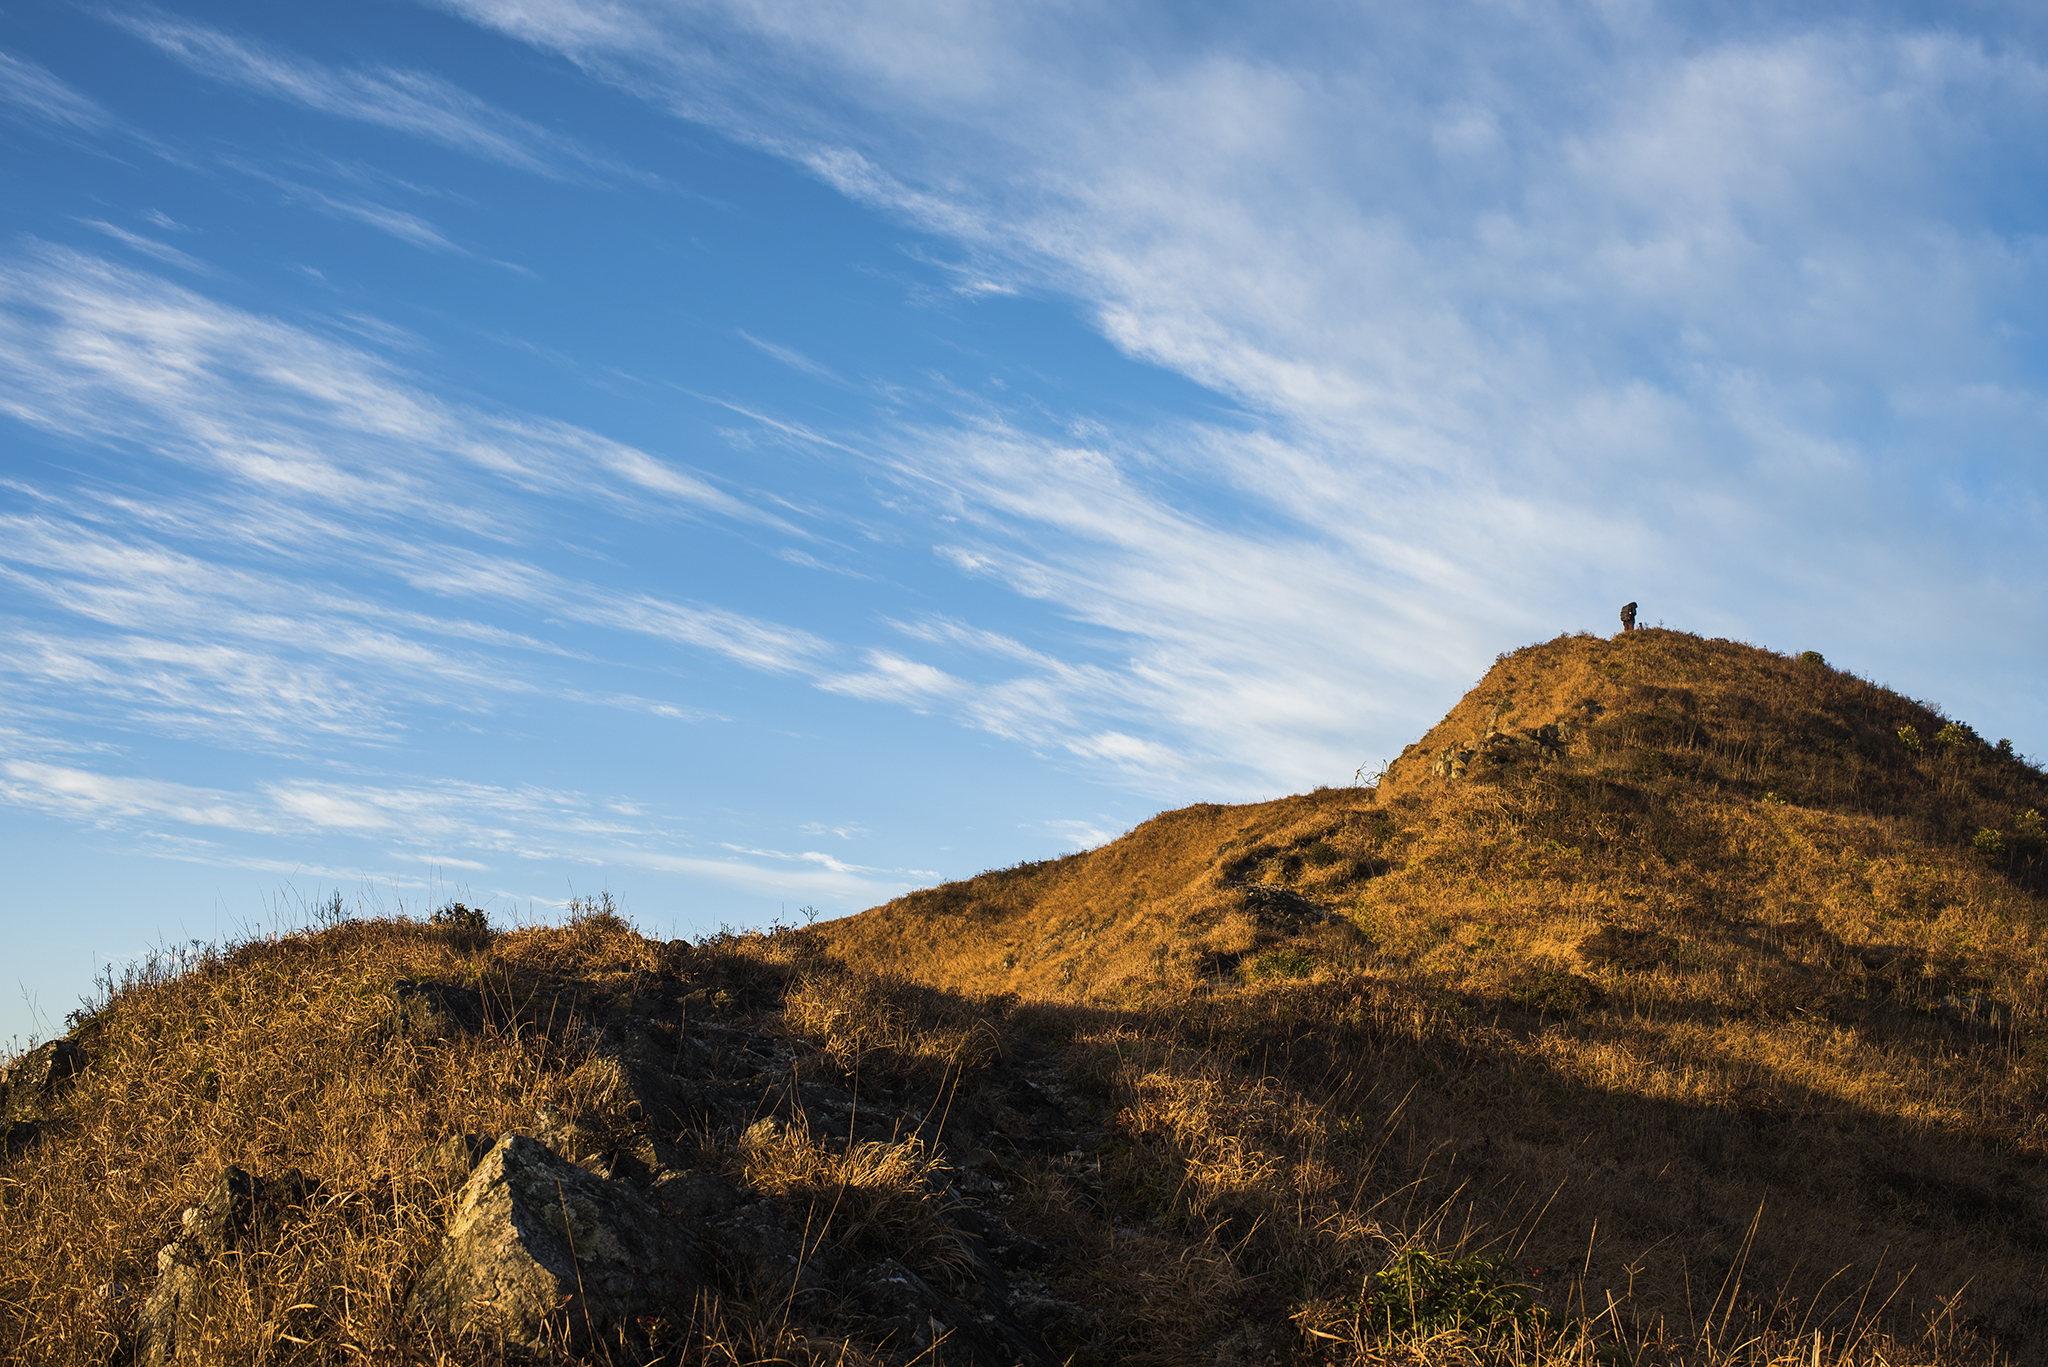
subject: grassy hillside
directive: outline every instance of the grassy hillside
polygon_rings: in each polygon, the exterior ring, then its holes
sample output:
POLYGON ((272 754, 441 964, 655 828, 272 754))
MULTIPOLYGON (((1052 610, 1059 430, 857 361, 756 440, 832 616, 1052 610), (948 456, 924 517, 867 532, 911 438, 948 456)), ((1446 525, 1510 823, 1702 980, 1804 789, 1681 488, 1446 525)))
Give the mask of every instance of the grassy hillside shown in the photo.
POLYGON ((1375 1162, 1492 1231, 1521 1227, 1531 1202, 1547 1207, 1532 1248, 1653 1318, 1678 1319, 1747 1252, 1747 1274, 1813 1308, 1822 1286, 1893 1289, 1923 1309, 1960 1292, 1957 1314, 2026 1357, 2043 1352, 2048 1054, 2048 959, 2042 945, 2044 775, 1959 722, 1821 662, 1661 630, 1615 638, 1567 637, 1508 655, 1371 790, 1327 790, 1265 804, 1169 811, 1102 849, 927 890, 823 929, 845 961, 963 990, 1096 1004, 1238 1061, 1335 1122, 1395 1136, 1375 1162))
POLYGON ((1855 940, 1952 945, 1961 933, 1980 968, 2031 941, 2004 933, 2024 919, 2048 871, 2048 778, 1934 710, 1818 662, 1659 629, 1608 640, 1574 635, 1507 655, 1425 738, 1405 750, 1376 789, 1330 789, 1246 807, 1203 804, 1164 813, 1100 849, 926 889, 828 927, 830 942, 849 959, 972 990, 1097 999, 1213 968, 1219 958, 1269 948, 1316 914, 1275 888, 1336 911, 1374 942, 1375 963, 1393 955, 1476 987, 1510 964, 1585 967, 1580 941, 1600 929, 1831 917, 1855 940), (1987 941, 1960 931, 1962 919, 1981 916, 1993 933, 1987 941))
POLYGON ((87 1066, 8 1125, 0 1193, 0 1361, 127 1362, 169 1239, 200 1269, 180 1362, 503 1363, 504 1343, 427 1324, 412 1297, 442 1245, 475 1135, 532 1134, 602 1181, 636 1184, 706 1250, 703 1278, 670 1309, 608 1339, 564 1333, 545 1362, 1096 1363, 1926 1364, 2047 1361, 2048 958, 2042 948, 2043 773, 1928 708, 1811 660, 1656 630, 1612 641, 1570 636, 1506 656, 1377 786, 1165 813, 1098 851, 964 879, 813 930, 658 945, 600 907, 560 927, 491 934, 460 914, 434 924, 353 921, 148 966, 92 1004, 71 1036, 87 1066), (232 1163, 295 1203, 232 1244, 194 1242, 188 1218, 232 1163))

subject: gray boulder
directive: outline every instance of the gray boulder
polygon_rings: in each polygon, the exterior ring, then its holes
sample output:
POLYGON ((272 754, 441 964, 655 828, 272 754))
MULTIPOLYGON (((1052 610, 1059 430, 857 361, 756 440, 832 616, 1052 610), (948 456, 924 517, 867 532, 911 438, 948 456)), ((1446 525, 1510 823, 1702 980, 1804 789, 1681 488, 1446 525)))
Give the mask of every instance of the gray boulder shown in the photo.
POLYGON ((178 1359, 180 1339, 205 1318, 208 1289, 207 1268, 216 1258, 273 1244, 283 1223, 297 1215, 318 1192, 320 1186, 294 1168, 274 1178, 257 1178, 238 1166, 226 1167, 205 1198, 182 1212, 179 1238, 159 1250, 156 1281, 142 1306, 137 1321, 137 1362, 144 1367, 165 1367, 178 1359))
POLYGON ((411 1297, 414 1311, 452 1335, 477 1337, 513 1350, 540 1356, 566 1344, 573 1349, 640 1336, 642 1327, 687 1316, 699 1281, 689 1237, 678 1222, 665 1217, 628 1185, 593 1175, 528 1136, 504 1136, 479 1163, 457 1195, 455 1211, 442 1249, 411 1297))
POLYGON ((72 1040, 58 1039, 40 1045, 0 1071, 0 1120, 29 1119, 45 1112, 72 1078, 84 1069, 88 1060, 86 1051, 72 1040))
POLYGON ((206 1282, 201 1262, 194 1249, 181 1241, 165 1245, 158 1253, 156 1281, 141 1310, 137 1326, 136 1362, 142 1367, 167 1367, 178 1359, 180 1341, 190 1328, 203 1320, 206 1282))

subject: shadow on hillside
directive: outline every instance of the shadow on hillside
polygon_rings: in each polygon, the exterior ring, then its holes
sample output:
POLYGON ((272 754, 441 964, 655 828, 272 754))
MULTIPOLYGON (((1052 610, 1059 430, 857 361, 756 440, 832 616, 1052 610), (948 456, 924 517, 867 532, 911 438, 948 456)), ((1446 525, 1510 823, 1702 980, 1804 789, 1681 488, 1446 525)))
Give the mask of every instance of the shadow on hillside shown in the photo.
MULTIPOLYGON (((2042 1166, 1964 1105, 1925 1104, 1905 1116, 1815 1089, 1791 1061, 1747 1060, 1744 1085, 1675 1101, 1600 1078, 1625 1053, 1631 1022, 1595 1011, 1561 1022, 1501 1000, 1429 995, 1357 978, 1193 993, 1147 1010, 967 997, 920 985, 892 984, 895 1007, 920 1022, 990 1021, 1011 1060, 1056 1053, 1109 1132, 1091 1158, 1113 1175, 1110 1217, 1183 1230, 1226 1247, 1285 1292, 1274 1305, 1327 1293, 1306 1250, 1347 1218, 1516 1253, 1562 1302, 1598 1310, 1612 1294, 1639 1319, 1692 1324, 1725 1284, 1738 1284, 1764 1311, 1829 1330, 1878 1311, 1907 1338, 1959 1291, 1962 1320, 2023 1361, 2048 1350, 2048 1296, 2038 1278, 2038 1249, 2048 1246, 2048 1185, 2042 1166), (1198 1210, 1187 1193, 1216 1180, 1217 1152, 1234 1148, 1253 1177, 1219 1187, 1198 1210), (1262 1098, 1235 1121, 1202 1111, 1192 1097, 1233 1092, 1262 1098), (1186 1105, 1193 1127, 1131 1121, 1136 1111, 1186 1105)), ((984 1148, 1042 1099, 999 1061, 936 1092, 924 1138, 957 1151, 984 1148)), ((1924 1017, 1913 1028, 1948 1034, 1958 1047, 1987 1045, 1986 1032, 1966 1021, 1924 1017)), ((798 959, 789 976, 843 971, 826 959, 798 959)), ((1902 979, 1919 968, 1901 961, 1882 968, 1902 979)))

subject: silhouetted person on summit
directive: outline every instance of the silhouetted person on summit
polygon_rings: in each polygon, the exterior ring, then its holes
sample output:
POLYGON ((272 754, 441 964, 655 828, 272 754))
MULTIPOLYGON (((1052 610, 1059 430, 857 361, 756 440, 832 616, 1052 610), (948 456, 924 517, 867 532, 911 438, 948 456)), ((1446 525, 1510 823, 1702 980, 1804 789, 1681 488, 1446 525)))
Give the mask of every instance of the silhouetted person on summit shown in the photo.
POLYGON ((1622 607, 1620 611, 1620 619, 1623 626, 1624 632, 1632 632, 1635 626, 1638 604, 1632 601, 1622 607))

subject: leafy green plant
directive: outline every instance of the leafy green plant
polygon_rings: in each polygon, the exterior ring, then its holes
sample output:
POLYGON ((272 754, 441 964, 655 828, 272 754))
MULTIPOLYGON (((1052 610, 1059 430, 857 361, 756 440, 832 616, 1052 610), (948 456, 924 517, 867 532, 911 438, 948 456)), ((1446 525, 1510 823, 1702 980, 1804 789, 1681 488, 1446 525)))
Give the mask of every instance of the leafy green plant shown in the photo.
POLYGON ((1908 724, 1898 727, 1896 733, 1899 741, 1903 748, 1912 753, 1919 754, 1925 749, 1917 730, 1914 726, 1908 724))
POLYGON ((2038 855, 2048 846, 2048 821, 2044 821, 2042 813, 2035 809, 2029 809, 2014 815, 2009 841, 2016 851, 2029 856, 2038 855))
POLYGON ((1253 978, 1289 979, 1309 976, 1315 970, 1315 960, 1312 955, 1296 949, 1282 948, 1269 951, 1258 956, 1246 971, 1246 976, 1253 978))
POLYGON ((458 902, 451 902, 430 913, 429 923, 442 930, 451 942, 461 946, 479 946, 489 941, 491 929, 487 914, 480 908, 473 908, 458 902))
POLYGON ((1935 743, 1952 755, 1962 749, 1972 738, 1971 733, 1964 727, 1951 721, 1942 727, 1934 739, 1935 743))
POLYGON ((1473 1254, 1454 1259, 1416 1247, 1394 1257, 1375 1277, 1362 1308, 1364 1319, 1391 1335, 1410 1334, 1427 1335, 1449 1330, 1488 1336, 1518 1328, 1532 1336, 1548 1324, 1549 1314, 1535 1302, 1535 1291, 1510 1263, 1473 1254))
POLYGON ((1815 666, 1825 666, 1826 662, 1821 652, 1810 650, 1802 652, 1798 658, 1803 663, 1815 666))
POLYGON ((2014 814, 2009 831, 1992 828, 1981 829, 1971 842, 1974 852, 1987 863, 2004 864, 2011 858, 2031 859, 2040 856, 2048 847, 2048 823, 2036 808, 2014 814))

